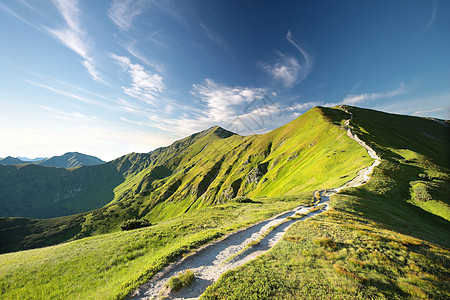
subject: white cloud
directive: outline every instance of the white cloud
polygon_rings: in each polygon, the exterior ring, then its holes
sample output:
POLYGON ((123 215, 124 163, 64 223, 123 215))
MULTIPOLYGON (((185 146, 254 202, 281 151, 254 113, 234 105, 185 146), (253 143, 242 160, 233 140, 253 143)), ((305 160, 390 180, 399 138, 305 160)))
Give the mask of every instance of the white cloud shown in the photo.
POLYGON ((253 101, 253 100, 262 98, 264 94, 264 89, 259 88, 237 87, 231 87, 215 83, 212 79, 205 79, 204 83, 200 84, 193 84, 193 94, 199 97, 207 107, 205 113, 208 118, 213 121, 220 122, 226 121, 232 116, 236 115, 236 106, 243 104, 247 104, 253 101))
POLYGON ((353 105, 359 103, 370 100, 373 100, 381 98, 386 98, 396 96, 405 93, 405 86, 402 82, 399 87, 393 90, 384 92, 372 93, 368 93, 353 95, 347 95, 342 101, 343 104, 353 105))
POLYGON ((47 31, 55 37, 60 42, 65 46, 73 51, 83 58, 83 65, 94 80, 98 82, 102 82, 100 75, 93 63, 93 59, 89 54, 92 47, 90 42, 86 36, 86 33, 80 28, 80 11, 78 7, 78 1, 52 0, 61 15, 65 19, 66 26, 58 28, 47 28, 47 31))
POLYGON ((301 67, 297 59, 289 56, 281 55, 281 58, 276 62, 272 64, 266 64, 268 63, 262 65, 264 70, 271 75, 274 79, 282 81, 285 87, 291 87, 297 82, 299 71, 301 67))
POLYGON ((154 105, 155 100, 156 100, 155 96, 159 94, 163 89, 162 77, 160 75, 151 73, 151 72, 146 70, 142 65, 137 64, 133 64, 128 57, 120 56, 113 54, 109 55, 125 70, 127 71, 131 78, 131 85, 128 87, 122 87, 123 91, 130 96, 141 100, 149 104, 154 105))
POLYGON ((108 11, 108 15, 115 24, 122 30, 127 31, 131 26, 133 21, 138 15, 142 13, 143 9, 142 5, 140 1, 128 0, 114 0, 111 5, 108 11))

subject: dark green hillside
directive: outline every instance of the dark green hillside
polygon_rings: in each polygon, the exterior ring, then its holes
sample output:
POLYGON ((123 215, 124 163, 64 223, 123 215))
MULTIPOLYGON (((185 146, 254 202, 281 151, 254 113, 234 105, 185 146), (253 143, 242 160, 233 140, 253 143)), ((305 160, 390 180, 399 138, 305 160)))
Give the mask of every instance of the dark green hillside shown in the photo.
POLYGON ((44 160, 35 162, 35 164, 45 166, 52 167, 67 168, 71 168, 83 166, 91 166, 95 165, 104 164, 105 162, 100 159, 96 157, 76 152, 68 152, 63 155, 59 156, 55 156, 44 160))
POLYGON ((123 176, 119 173, 114 164, 109 164, 71 169, 45 167, 33 164, 10 166, 0 166, 0 217, 23 217, 46 218, 73 214, 98 208, 110 202, 114 198, 113 188, 123 181, 123 176))

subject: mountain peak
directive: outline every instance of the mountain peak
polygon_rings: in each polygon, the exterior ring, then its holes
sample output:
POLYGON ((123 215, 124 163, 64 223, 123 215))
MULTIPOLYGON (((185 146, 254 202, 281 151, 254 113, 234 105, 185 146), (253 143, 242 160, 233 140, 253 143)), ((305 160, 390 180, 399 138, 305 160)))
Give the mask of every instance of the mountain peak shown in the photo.
POLYGON ((105 163, 104 161, 96 157, 76 152, 68 152, 60 156, 57 156, 35 163, 44 166, 55 167, 70 168, 82 166, 97 165, 105 163))
POLYGON ((227 138, 236 134, 223 128, 217 125, 216 125, 206 130, 210 133, 214 133, 217 136, 221 138, 227 138))

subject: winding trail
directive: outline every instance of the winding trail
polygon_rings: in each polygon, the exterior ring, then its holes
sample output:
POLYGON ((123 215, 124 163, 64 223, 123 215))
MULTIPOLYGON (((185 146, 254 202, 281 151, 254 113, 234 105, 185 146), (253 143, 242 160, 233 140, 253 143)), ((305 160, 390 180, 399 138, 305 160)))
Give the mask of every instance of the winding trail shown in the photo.
POLYGON ((281 238, 286 231, 293 223, 313 217, 329 209, 329 201, 331 196, 343 189, 361 185, 368 181, 375 166, 380 163, 380 159, 376 152, 360 139, 349 125, 353 115, 344 108, 341 108, 352 116, 346 121, 347 135, 356 141, 368 151, 369 156, 375 159, 372 165, 359 171, 355 178, 338 188, 320 191, 320 199, 313 207, 300 206, 293 210, 288 211, 228 235, 224 238, 200 248, 193 254, 165 268, 131 294, 127 299, 196 299, 225 272, 244 264, 271 249, 281 238), (195 281, 190 285, 177 292, 171 292, 165 287, 171 277, 189 269, 195 273, 195 281), (307 214, 300 218, 294 215, 307 214))

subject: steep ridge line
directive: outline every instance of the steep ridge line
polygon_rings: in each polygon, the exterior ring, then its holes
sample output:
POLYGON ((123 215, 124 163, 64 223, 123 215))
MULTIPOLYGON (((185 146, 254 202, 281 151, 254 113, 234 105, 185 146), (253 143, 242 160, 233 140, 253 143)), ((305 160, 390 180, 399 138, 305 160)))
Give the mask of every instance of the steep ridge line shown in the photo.
POLYGON ((339 188, 319 191, 320 197, 312 207, 300 206, 293 210, 282 213, 276 216, 230 234, 219 240, 202 247, 192 254, 158 272, 153 278, 129 295, 128 299, 197 299, 204 292, 207 287, 217 281, 222 274, 244 264, 269 250, 278 242, 289 227, 296 222, 305 220, 328 210, 330 197, 345 188, 360 186, 368 181, 373 170, 380 162, 380 158, 373 149, 360 139, 354 132, 350 125, 353 115, 345 109, 340 107, 352 117, 345 122, 347 129, 347 135, 366 149, 370 157, 375 159, 374 163, 370 166, 358 171, 356 177, 339 188), (170 292, 166 286, 170 278, 188 269, 194 272, 196 280, 190 285, 177 292, 170 292), (307 214, 301 218, 300 214, 307 214))

